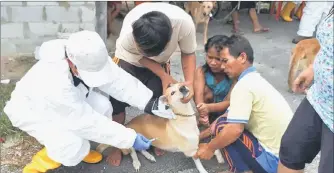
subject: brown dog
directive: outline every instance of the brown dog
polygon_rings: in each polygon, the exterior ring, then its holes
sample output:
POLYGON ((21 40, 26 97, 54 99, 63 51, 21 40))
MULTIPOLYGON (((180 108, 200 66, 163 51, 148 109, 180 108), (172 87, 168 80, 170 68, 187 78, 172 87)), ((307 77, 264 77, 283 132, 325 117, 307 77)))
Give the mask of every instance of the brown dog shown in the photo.
MULTIPOLYGON (((178 84, 173 84, 167 88, 166 93, 163 97, 163 101, 167 102, 170 107, 176 115, 177 118, 170 120, 147 114, 140 115, 131 120, 126 126, 126 127, 134 129, 136 132, 141 134, 150 139, 156 138, 156 140, 152 142, 152 145, 163 150, 174 152, 183 152, 188 157, 193 157, 197 152, 199 141, 199 131, 197 124, 195 113, 192 107, 191 103, 182 103, 181 99, 185 97, 189 94, 189 90, 185 87, 178 84)), ((133 165, 137 172, 141 165, 139 161, 135 150, 132 148, 129 150, 122 150, 123 154, 128 154, 129 152, 133 160, 133 165)), ((207 173, 199 159, 194 159, 196 166, 200 173, 207 173)), ((148 160, 155 162, 155 157, 146 151, 140 151, 148 160)), ((110 146, 101 143, 97 148, 97 151, 102 152, 110 146)), ((215 154, 219 163, 224 162, 222 155, 218 149, 215 154)))
POLYGON ((184 3, 185 11, 188 13, 190 13, 194 21, 196 29, 197 31, 197 25, 201 23, 205 24, 204 25, 204 44, 206 44, 207 40, 208 25, 210 20, 210 17, 212 9, 216 6, 216 2, 211 1, 195 2, 190 2, 190 1, 184 3))
POLYGON ((317 39, 315 38, 311 38, 313 39, 307 39, 300 41, 292 51, 292 53, 290 59, 290 65, 288 77, 288 85, 290 90, 292 90, 292 87, 295 76, 298 70, 302 70, 306 69, 309 65, 313 64, 315 58, 320 49, 320 45, 317 39))

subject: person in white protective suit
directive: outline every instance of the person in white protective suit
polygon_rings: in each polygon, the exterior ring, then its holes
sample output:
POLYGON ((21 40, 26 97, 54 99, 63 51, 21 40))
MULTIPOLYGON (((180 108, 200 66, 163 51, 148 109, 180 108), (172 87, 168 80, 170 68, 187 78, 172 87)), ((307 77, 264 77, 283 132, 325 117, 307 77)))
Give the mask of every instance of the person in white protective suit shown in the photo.
POLYGON ((57 168, 61 165, 68 166, 74 166, 83 161, 87 163, 96 163, 102 160, 102 155, 96 151, 90 150, 90 141, 107 144, 123 149, 133 147, 137 150, 149 149, 151 143, 148 139, 128 128, 111 120, 113 108, 108 98, 92 89, 97 88, 104 93, 154 115, 170 119, 175 117, 171 110, 157 98, 152 98, 152 91, 135 78, 116 65, 109 56, 104 42, 96 32, 88 31, 80 31, 71 35, 67 40, 60 39, 44 42, 41 46, 39 52, 40 59, 26 74, 18 83, 4 109, 13 125, 33 136, 45 147, 34 156, 31 162, 23 168, 23 173, 38 173, 57 168))

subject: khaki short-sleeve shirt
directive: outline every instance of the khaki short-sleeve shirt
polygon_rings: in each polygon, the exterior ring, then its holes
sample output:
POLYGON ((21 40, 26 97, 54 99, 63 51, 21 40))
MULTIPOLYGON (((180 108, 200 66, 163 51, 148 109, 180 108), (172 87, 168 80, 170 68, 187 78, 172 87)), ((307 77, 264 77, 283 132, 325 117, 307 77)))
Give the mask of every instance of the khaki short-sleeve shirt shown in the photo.
POLYGON ((196 32, 194 24, 190 15, 188 14, 182 9, 176 6, 165 3, 155 2, 157 3, 144 3, 139 5, 133 9, 128 13, 124 19, 120 35, 116 42, 116 50, 115 55, 116 57, 136 66, 141 67, 143 66, 138 61, 143 57, 136 48, 134 39, 132 33, 132 24, 143 15, 149 12, 154 11, 158 11, 163 13, 168 16, 171 21, 173 32, 170 41, 164 51, 159 55, 155 57, 149 58, 161 64, 165 63, 169 60, 171 56, 176 50, 178 45, 182 53, 190 54, 195 52, 197 46, 196 39, 196 32))

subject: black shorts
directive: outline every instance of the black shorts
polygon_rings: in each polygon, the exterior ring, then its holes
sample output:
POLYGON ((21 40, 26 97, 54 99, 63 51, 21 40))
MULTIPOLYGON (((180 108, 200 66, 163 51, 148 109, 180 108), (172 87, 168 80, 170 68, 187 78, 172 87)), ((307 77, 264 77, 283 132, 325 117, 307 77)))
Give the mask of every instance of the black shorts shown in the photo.
POLYGON ((306 163, 311 163, 320 150, 321 154, 319 168, 319 173, 333 173, 333 133, 323 122, 322 120, 313 108, 309 101, 305 98, 301 103, 297 109, 289 125, 282 138, 281 143, 280 151, 279 155, 281 163, 288 168, 295 170, 300 170, 304 169, 306 163))
MULTIPOLYGON (((244 1, 240 2, 240 8, 238 9, 245 9, 256 8, 256 4, 255 1, 244 1)), ((231 2, 232 8, 234 8, 238 5, 238 1, 233 1, 231 2)))
MULTIPOLYGON (((153 92, 153 97, 159 97, 161 96, 163 91, 162 87, 162 83, 159 77, 153 73, 153 72, 146 68, 143 68, 135 66, 123 60, 119 59, 119 62, 118 60, 116 61, 119 66, 127 72, 139 80, 147 87, 153 92)), ((122 112, 125 112, 125 108, 129 106, 128 104, 117 100, 111 97, 109 97, 109 99, 113 107, 113 115, 116 115, 122 112)), ((116 58, 115 56, 114 59, 116 58)))

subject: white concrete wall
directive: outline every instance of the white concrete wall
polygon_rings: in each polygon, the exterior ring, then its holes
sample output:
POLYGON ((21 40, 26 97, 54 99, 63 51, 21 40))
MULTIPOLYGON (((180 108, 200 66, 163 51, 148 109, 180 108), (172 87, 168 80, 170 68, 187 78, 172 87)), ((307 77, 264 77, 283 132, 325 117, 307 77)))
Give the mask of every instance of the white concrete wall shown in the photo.
POLYGON ((25 2, 21 1, 11 2, 5 2, 1 1, 1 56, 8 55, 6 56, 21 54, 32 53, 37 45, 38 47, 43 41, 56 38, 58 32, 74 32, 82 29, 95 30, 95 2, 77 2, 79 1, 71 2, 58 1, 46 2, 25 2))

